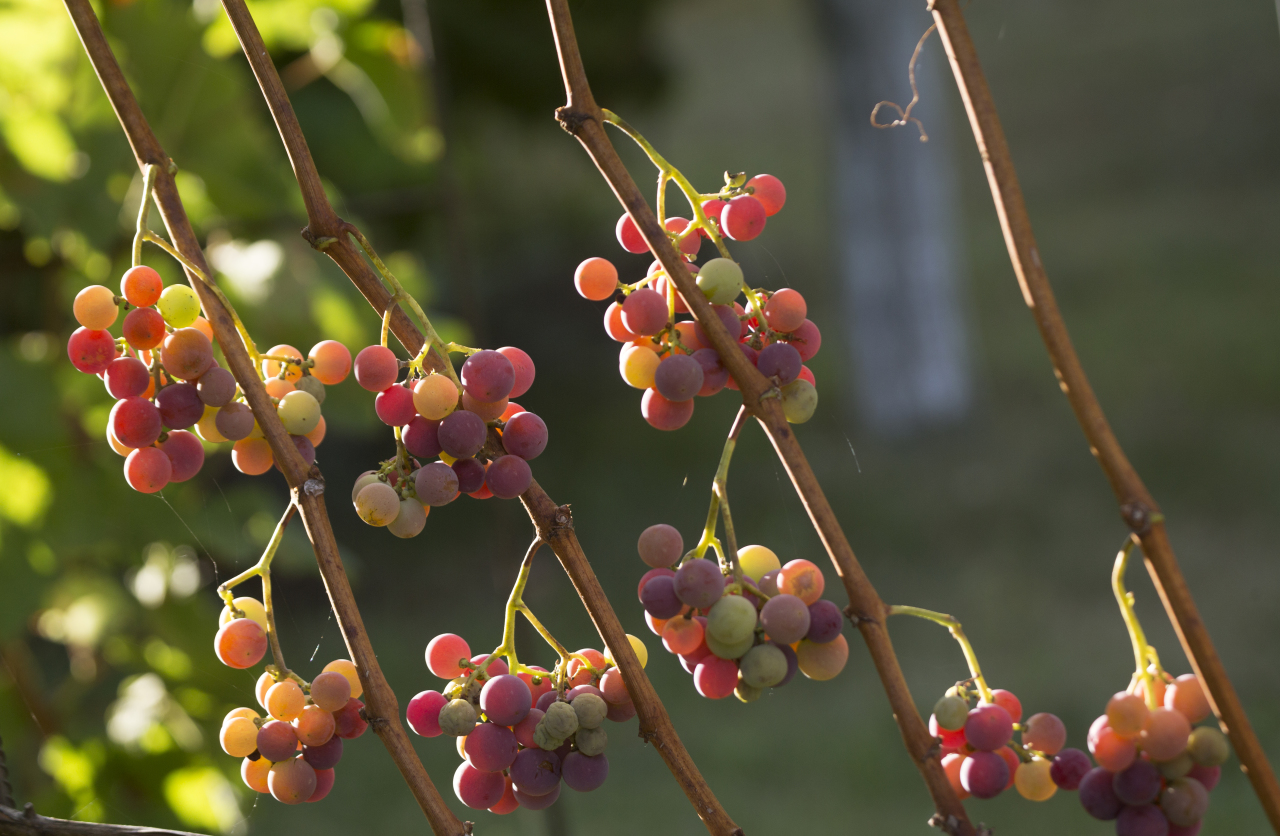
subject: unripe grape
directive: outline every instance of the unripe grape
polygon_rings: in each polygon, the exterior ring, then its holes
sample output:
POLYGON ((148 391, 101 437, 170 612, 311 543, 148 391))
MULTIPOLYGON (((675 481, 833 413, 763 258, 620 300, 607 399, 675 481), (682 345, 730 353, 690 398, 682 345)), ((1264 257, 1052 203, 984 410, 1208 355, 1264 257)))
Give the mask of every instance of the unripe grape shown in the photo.
POLYGON ((724 642, 707 633, 704 626, 704 635, 703 639, 711 653, 722 659, 731 660, 738 660, 753 647, 755 639, 754 635, 747 636, 736 642, 724 642))
POLYGON ((450 736, 461 737, 470 733, 476 727, 477 715, 475 709, 469 701, 462 699, 453 699, 440 709, 439 722, 442 733, 450 736))
POLYGON ((818 403, 818 394, 815 387, 807 381, 802 379, 796 379, 781 387, 781 399, 784 416, 789 423, 796 424, 802 424, 811 419, 816 410, 818 403))
MULTIPOLYGON (((262 371, 265 379, 280 378, 293 383, 302 377, 302 368, 300 364, 279 361, 271 359, 262 359, 262 371)), ((279 344, 270 349, 264 354, 293 358, 300 361, 304 358, 300 351, 295 347, 285 344, 279 344)))
POLYGON ((425 526, 428 508, 423 505, 417 498, 406 498, 399 501, 399 511, 394 519, 387 526, 387 530, 395 536, 404 539, 409 539, 418 535, 425 526))
POLYGON ((746 186, 752 190, 752 195, 761 205, 767 216, 776 215, 783 207, 786 200, 786 191, 784 185, 777 177, 767 174, 759 174, 747 181, 746 186))
POLYGON ((310 372, 322 385, 335 385, 342 382, 350 372, 352 365, 352 357, 346 346, 334 340, 324 340, 312 347, 308 356, 314 363, 310 372))
POLYGON ((1230 755, 1230 745, 1227 739, 1218 728, 1210 726, 1201 726, 1192 731, 1188 742, 1187 751, 1196 764, 1207 767, 1218 766, 1224 763, 1230 755))
POLYGON ((657 354, 642 347, 628 344, 623 346, 619 358, 619 368, 621 376, 627 384, 637 389, 648 389, 654 385, 656 372, 661 361, 657 354))
POLYGON ((948 695, 938 700, 933 709, 933 715, 938 726, 942 729, 952 731, 963 729, 968 718, 969 706, 964 700, 956 696, 948 695))
POLYGON ((101 285, 92 285, 80 290, 73 303, 73 313, 77 321, 83 326, 90 329, 105 330, 113 324, 117 317, 119 309, 115 301, 115 296, 111 290, 101 285))
POLYGON ((293 723, 299 740, 306 746, 322 746, 335 736, 336 722, 332 713, 316 705, 305 705, 293 723))
POLYGON ((578 715, 576 711, 569 703, 556 701, 551 703, 544 711, 544 716, 540 723, 551 737, 565 739, 572 735, 579 727, 578 715))
POLYGON ((377 345, 367 347, 359 352, 354 361, 354 370, 357 383, 368 391, 381 392, 395 383, 399 375, 399 362, 393 352, 384 346, 377 345))
POLYGON ((320 404, 312 395, 304 391, 294 391, 285 395, 280 401, 277 407, 277 413, 287 432, 294 435, 305 435, 318 425, 321 415, 320 404))
POLYGON ((287 722, 276 720, 265 723, 259 730, 256 741, 258 750, 265 759, 275 762, 280 762, 293 757, 298 743, 296 731, 292 725, 287 722))
MULTIPOLYGON (((263 628, 250 618, 234 619, 219 629, 214 640, 215 653, 223 664, 236 669, 244 669, 257 664, 265 654, 267 647, 267 637, 263 628)), ((137 450, 131 457, 145 451, 137 450)), ((157 450, 157 454, 164 456, 157 450)))
POLYGON ((364 487, 357 496, 355 503, 357 512, 361 519, 371 526, 385 526, 394 521, 400 511, 400 499, 395 489, 382 482, 375 482, 364 487))
MULTIPOLYGON (((728 258, 713 258, 702 265, 696 277, 697 285, 712 305, 730 306, 741 292, 744 279, 743 271, 737 263, 728 258)), ((731 327, 730 333, 736 335, 731 327)))
POLYGON ((320 380, 313 375, 309 374, 303 376, 294 382, 295 389, 309 394, 316 399, 317 403, 323 405, 326 395, 326 387, 320 380))
MULTIPOLYGON (((648 656, 648 651, 646 646, 642 640, 631 634, 626 634, 626 637, 639 662, 642 669, 647 666, 648 656)), ((610 649, 606 648, 604 655, 606 661, 616 668, 618 664, 610 649)))
POLYGON ((583 261, 576 269, 574 279, 575 286, 580 296, 593 301, 602 301, 610 298, 618 287, 618 273, 616 267, 606 259, 599 257, 592 257, 583 261))
POLYGON ((745 241, 754 239, 763 231, 768 217, 763 206, 753 195, 741 195, 730 200, 721 215, 721 225, 726 235, 736 241, 745 241))
POLYGON ((277 720, 290 721, 299 716, 305 704, 306 697, 299 685, 291 679, 285 679, 275 684, 268 690, 265 706, 269 714, 277 720))
POLYGON ((219 742, 224 752, 233 757, 246 757, 257 750, 257 742, 258 728, 252 720, 246 717, 237 717, 224 723, 219 734, 219 742))
POLYGON ((137 308, 147 308, 153 306, 160 299, 163 288, 163 282, 159 274, 152 268, 143 265, 139 265, 131 268, 124 273, 121 282, 121 293, 129 303, 137 308))
POLYGON ((540 719, 533 732, 533 738, 536 748, 550 752, 553 752, 565 744, 565 740, 554 736, 540 719))
POLYGON ((360 681, 356 667, 351 661, 344 659, 330 661, 323 669, 323 672, 328 673, 334 672, 339 673, 347 680, 350 690, 350 699, 356 699, 363 695, 363 687, 360 681))
POLYGON ((1155 764, 1161 775, 1166 779, 1171 780, 1188 775, 1196 764, 1189 752, 1185 751, 1172 760, 1160 762, 1155 764))
POLYGON ((417 413, 429 420, 438 421, 447 416, 457 405, 459 394, 457 387, 446 375, 432 374, 415 383, 413 393, 413 402, 417 413))
POLYGON ((161 294, 157 305, 159 312, 170 326, 176 329, 183 329, 192 325, 200 314, 200 302, 195 292, 188 285, 176 284, 165 288, 161 294))
POLYGON ((1021 796, 1032 801, 1046 801, 1054 795, 1058 788, 1050 776, 1052 764, 1047 760, 1036 756, 1029 762, 1021 765, 1014 774, 1015 786, 1021 796))
POLYGON ((758 582, 767 573, 781 568, 781 562, 773 551, 761 545, 749 545, 739 549, 738 554, 738 562, 744 574, 758 582))
POLYGON ((816 644, 807 640, 802 640, 796 650, 799 669, 807 678, 819 681, 831 680, 842 671, 848 659, 848 645, 844 635, 838 635, 833 641, 823 644, 816 644))
POLYGON ((601 727, 593 728, 580 728, 575 736, 575 744, 578 751, 587 756, 594 756, 602 754, 606 749, 608 737, 606 731, 601 727))
POLYGON ((318 675, 311 684, 310 697, 315 704, 322 709, 329 712, 341 709, 352 696, 351 685, 345 676, 337 671, 325 671, 318 675))
POLYGON ((772 644, 762 644, 752 648, 741 658, 739 665, 742 682, 755 689, 761 689, 777 685, 785 678, 788 669, 787 658, 779 648, 772 644))
POLYGON ((272 766, 268 775, 268 786, 273 797, 280 802, 291 805, 306 802, 315 792, 317 785, 316 772, 303 758, 292 758, 272 766))
POLYGON ((589 693, 583 693, 573 698, 570 705, 576 715, 578 727, 584 729, 598 728, 605 719, 608 710, 608 706, 602 697, 589 693))
POLYGON ((754 606, 741 595, 726 595, 719 599, 712 607, 708 614, 708 621, 706 629, 708 635, 725 644, 734 645, 752 636, 757 622, 757 612, 754 606))
MULTIPOLYGON (((254 621, 265 631, 268 623, 264 605, 258 599, 247 596, 233 598, 234 607, 242 612, 246 618, 254 621)), ((219 627, 231 622, 235 616, 230 606, 224 606, 219 617, 219 627)))

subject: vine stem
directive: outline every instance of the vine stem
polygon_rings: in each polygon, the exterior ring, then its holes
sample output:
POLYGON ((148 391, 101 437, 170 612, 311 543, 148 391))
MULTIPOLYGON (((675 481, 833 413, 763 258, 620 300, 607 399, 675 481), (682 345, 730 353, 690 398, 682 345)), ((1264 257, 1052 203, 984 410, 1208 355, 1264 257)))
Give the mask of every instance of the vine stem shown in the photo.
POLYGON ((278 548, 282 541, 285 529, 297 510, 297 506, 290 502, 264 550, 263 555, 254 566, 219 586, 216 590, 236 617, 243 617, 243 613, 234 606, 234 596, 230 590, 254 577, 260 577, 262 586, 263 604, 268 624, 267 632, 274 662, 278 673, 276 677, 277 681, 288 676, 291 672, 285 662, 276 627, 271 587, 270 567, 278 548))
POLYGON ((983 703, 994 703, 993 694, 986 681, 971 643, 964 632, 960 621, 951 615, 912 606, 892 605, 886 608, 886 616, 906 615, 930 621, 945 627, 960 646, 967 662, 972 679, 977 686, 983 703))
POLYGON ((136 231, 132 247, 132 266, 139 266, 142 262, 142 246, 147 228, 152 193, 155 182, 155 168, 151 165, 146 165, 143 170, 143 186, 142 197, 138 212, 136 231))
POLYGON ((742 428, 748 415, 746 408, 742 407, 737 414, 727 437, 712 485, 712 496, 705 526, 698 544, 682 560, 692 557, 703 558, 708 547, 714 548, 719 558, 722 571, 728 569, 733 575, 736 583, 743 584, 743 574, 737 557, 738 549, 727 493, 727 481, 731 460, 742 428), (721 544, 716 535, 717 522, 723 520, 725 531, 725 543, 721 544))
MULTIPOLYGON (((225 358, 256 419, 291 490, 291 501, 300 512, 338 625, 365 692, 365 715, 411 789, 436 835, 461 836, 472 831, 447 807, 417 756, 401 722, 399 705, 381 670, 347 577, 323 499, 325 485, 322 473, 314 464, 308 468, 282 425, 247 347, 238 336, 237 324, 225 299, 208 278, 212 275, 184 209, 173 178, 176 168, 154 135, 106 39, 89 0, 63 0, 90 61, 132 147, 140 171, 155 165, 156 177, 153 194, 176 251, 183 256, 189 282, 195 290, 225 358)), ((267 55, 259 39, 259 55, 267 55)))
POLYGON ((978 146, 1015 275, 1050 356, 1055 373, 1091 449, 1115 493, 1123 519, 1140 540, 1147 568, 1186 654, 1234 748, 1274 831, 1280 835, 1280 787, 1210 636, 1170 544, 1161 511, 1116 439, 1078 358, 1045 271, 1004 132, 958 0, 931 0, 930 5, 978 146))
POLYGON ((1138 544, 1135 538, 1129 537, 1118 554, 1112 571, 1112 587, 1130 638, 1135 658, 1135 672, 1129 691, 1133 691, 1139 681, 1143 684, 1146 703, 1150 711, 1158 708, 1152 675, 1149 669, 1148 662, 1154 652, 1146 640, 1145 633, 1137 616, 1135 608, 1135 595, 1125 589, 1124 578, 1130 556, 1134 548, 1138 544))
POLYGON ((678 290, 741 391, 745 409, 761 423, 782 462, 850 598, 848 612, 863 636, 912 761, 916 764, 929 791, 939 818, 955 836, 976 836, 976 832, 942 768, 935 749, 935 742, 918 712, 883 622, 885 607, 859 563, 783 412, 779 397, 763 397, 778 390, 749 362, 702 294, 604 131, 605 114, 595 101, 588 82, 575 35, 568 0, 547 0, 548 12, 568 102, 555 113, 562 126, 582 144, 678 290))

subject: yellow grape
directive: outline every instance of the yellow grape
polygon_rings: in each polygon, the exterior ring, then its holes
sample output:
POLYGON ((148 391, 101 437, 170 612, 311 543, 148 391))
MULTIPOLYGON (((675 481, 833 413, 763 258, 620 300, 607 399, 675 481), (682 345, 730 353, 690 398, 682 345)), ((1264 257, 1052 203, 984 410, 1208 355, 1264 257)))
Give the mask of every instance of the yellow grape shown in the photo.
POLYGON ((207 442, 214 443, 221 443, 229 440, 217 430, 216 421, 219 409, 205 405, 203 417, 196 423, 196 431, 200 438, 207 442))
POLYGON ((223 721, 224 726, 233 720, 239 718, 247 718, 251 720, 261 719, 261 716, 255 711, 247 707, 237 707, 228 712, 223 721))
POLYGON ((161 295, 157 306, 164 320, 175 329, 185 328, 193 325, 200 313, 200 302, 195 292, 188 285, 176 284, 165 288, 161 295))
POLYGON ((292 680, 286 679, 271 686, 267 692, 265 706, 268 712, 273 718, 283 721, 291 721, 300 715, 305 705, 306 697, 300 686, 292 680))
POLYGON ((762 576, 772 570, 781 569, 780 560, 774 552, 768 548, 760 545, 748 545, 738 550, 738 560, 743 572, 754 581, 758 582, 762 576))
POLYGON ((277 682, 270 672, 264 671, 260 676, 255 686, 255 695, 258 702, 265 710, 266 706, 266 696, 269 689, 277 682))
POLYGON ((448 377, 438 374, 432 374, 416 383, 413 390, 413 402, 418 413, 429 420, 441 420, 452 412, 457 405, 459 394, 457 387, 448 377))
POLYGON ((236 717, 223 725, 220 731, 220 743, 224 752, 233 757, 246 757, 256 751, 258 728, 252 720, 246 717, 236 717))
POLYGON ((323 672, 334 672, 341 673, 347 680, 350 686, 350 698, 360 698, 364 692, 355 666, 351 661, 344 659, 339 659, 330 662, 323 668, 323 672))
POLYGON ((368 524, 375 526, 385 526, 393 522, 400 511, 400 498, 394 488, 384 482, 375 482, 364 487, 356 497, 355 505, 359 517, 368 524))
MULTIPOLYGON (((236 608, 242 611, 246 617, 258 623, 266 631, 268 623, 264 605, 254 597, 236 597, 233 602, 236 608)), ((219 627, 230 621, 233 617, 231 608, 224 606, 219 618, 219 627)))
POLYGON ((642 390, 653 387, 655 375, 660 359, 656 353, 634 345, 628 344, 623 347, 620 354, 620 373, 625 382, 634 388, 642 390))
MULTIPOLYGON (((628 640, 639 661, 642 668, 646 667, 648 659, 648 653, 647 648, 643 641, 637 637, 631 634, 625 634, 628 640)), ((617 662, 613 657, 611 652, 607 647, 604 655, 606 660, 617 667, 617 662)))
POLYGON ((1050 774, 1052 763, 1044 758, 1036 757, 1029 762, 1021 764, 1014 774, 1016 788, 1020 795, 1031 801, 1045 801, 1052 797, 1058 789, 1050 774))
POLYGON ((119 310, 113 293, 109 288, 99 285, 91 285, 78 293, 73 303, 73 313, 77 321, 86 328, 93 330, 105 330, 116 321, 119 310))
POLYGON ((295 390, 285 395, 280 401, 277 407, 277 413, 286 430, 293 435, 306 435, 318 426, 321 416, 320 403, 308 392, 295 390))
POLYGON ((265 794, 269 792, 268 781, 268 775, 273 763, 260 756, 257 760, 250 760, 246 757, 242 763, 241 771, 242 779, 248 787, 258 793, 265 794))

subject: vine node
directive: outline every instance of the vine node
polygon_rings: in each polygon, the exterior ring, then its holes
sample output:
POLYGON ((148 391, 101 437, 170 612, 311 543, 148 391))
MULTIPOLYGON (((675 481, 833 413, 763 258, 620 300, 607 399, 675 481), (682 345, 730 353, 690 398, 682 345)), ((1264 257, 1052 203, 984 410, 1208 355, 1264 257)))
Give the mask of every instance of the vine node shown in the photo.
POLYGON ((583 124, 590 121, 596 121, 596 116, 576 106, 563 106, 556 109, 555 117, 563 129, 568 133, 576 137, 581 129, 583 124))

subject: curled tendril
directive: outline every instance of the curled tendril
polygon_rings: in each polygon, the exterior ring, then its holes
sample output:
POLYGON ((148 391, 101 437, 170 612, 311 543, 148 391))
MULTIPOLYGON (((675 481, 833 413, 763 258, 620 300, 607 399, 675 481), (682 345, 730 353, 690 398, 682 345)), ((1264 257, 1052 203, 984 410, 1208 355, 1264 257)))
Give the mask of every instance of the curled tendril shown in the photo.
POLYGON ((911 100, 905 109, 890 101, 882 101, 876 104, 870 116, 871 125, 879 129, 885 129, 903 126, 910 122, 915 123, 920 133, 920 142, 928 142, 928 137, 919 118, 911 116, 911 112, 920 99, 916 82, 915 71, 916 65, 924 44, 930 35, 937 28, 935 23, 928 28, 917 44, 910 60, 908 71, 910 85, 913 95, 911 100), (877 122, 877 115, 882 107, 889 107, 897 112, 899 118, 892 122, 884 123, 877 122))

